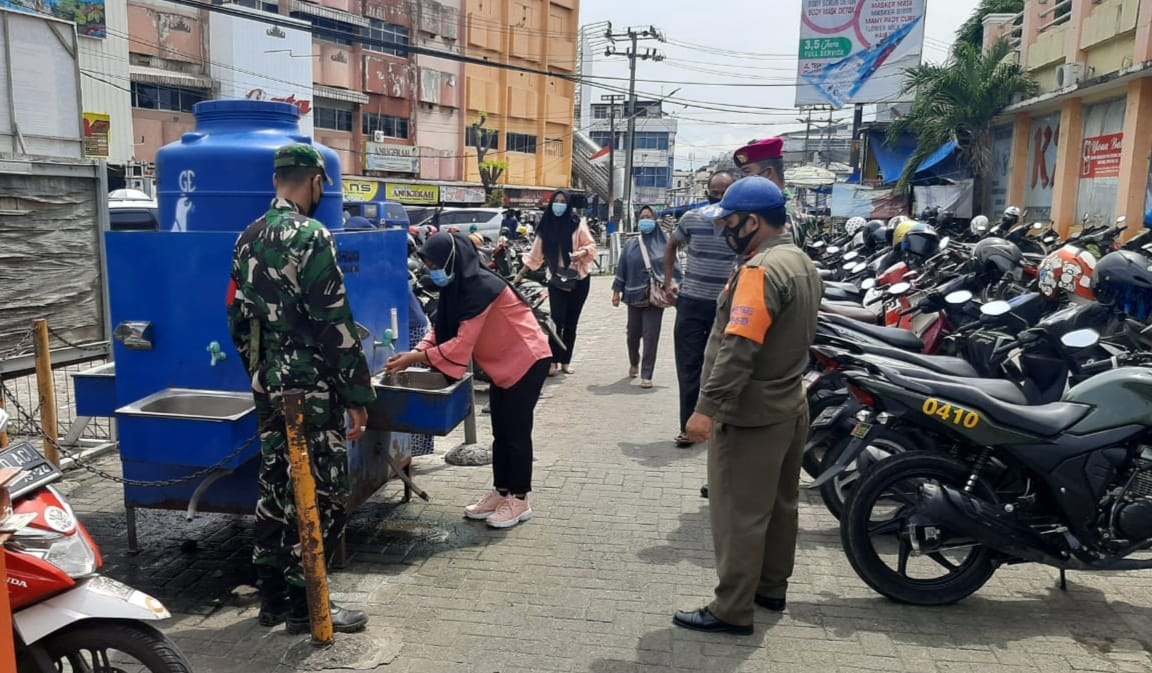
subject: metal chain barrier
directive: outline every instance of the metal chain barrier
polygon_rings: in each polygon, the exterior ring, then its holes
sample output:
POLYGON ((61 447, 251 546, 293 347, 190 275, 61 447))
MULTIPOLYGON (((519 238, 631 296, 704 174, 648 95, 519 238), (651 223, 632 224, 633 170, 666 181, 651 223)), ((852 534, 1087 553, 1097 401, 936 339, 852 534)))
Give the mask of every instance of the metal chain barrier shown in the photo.
POLYGON ((93 350, 100 347, 102 342, 98 342, 85 344, 80 344, 69 340, 49 325, 48 328, 49 335, 53 337, 67 347, 83 350, 93 350))
POLYGON ((261 438, 259 432, 214 465, 179 478, 157 481, 144 481, 128 479, 114 475, 81 461, 79 457, 46 436, 43 428, 34 416, 23 407, 4 382, 0 380, 0 393, 10 400, 23 421, 31 426, 40 438, 54 447, 62 455, 72 459, 75 465, 101 478, 129 486, 149 488, 161 488, 198 480, 220 469, 240 455, 261 438))
POLYGON ((25 354, 33 346, 35 333, 34 329, 30 328, 13 347, 4 353, 0 355, 0 361, 11 357, 25 354))

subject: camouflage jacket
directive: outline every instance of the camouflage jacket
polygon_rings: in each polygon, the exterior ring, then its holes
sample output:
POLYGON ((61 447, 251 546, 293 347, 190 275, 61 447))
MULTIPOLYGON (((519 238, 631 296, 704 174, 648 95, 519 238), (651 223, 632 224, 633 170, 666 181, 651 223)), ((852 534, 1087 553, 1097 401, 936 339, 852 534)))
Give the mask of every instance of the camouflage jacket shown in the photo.
POLYGON ((328 389, 334 392, 337 405, 350 407, 363 406, 375 399, 366 359, 346 295, 343 274, 338 265, 332 236, 320 222, 302 215, 293 203, 277 198, 268 212, 245 230, 237 240, 233 256, 228 304, 230 334, 258 393, 293 388, 309 390, 328 389))

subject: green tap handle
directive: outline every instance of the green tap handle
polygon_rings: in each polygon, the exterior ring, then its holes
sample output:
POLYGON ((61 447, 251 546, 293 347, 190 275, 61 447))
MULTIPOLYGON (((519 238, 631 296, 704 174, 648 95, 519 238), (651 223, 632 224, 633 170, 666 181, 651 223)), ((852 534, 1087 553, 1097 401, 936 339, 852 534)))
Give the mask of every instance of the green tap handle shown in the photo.
POLYGON ((206 349, 210 354, 211 360, 210 365, 214 367, 217 363, 226 359, 227 355, 221 349, 219 342, 212 340, 206 349))
POLYGON ((394 347, 395 337, 391 329, 385 329, 383 334, 380 340, 374 342, 373 346, 387 348, 394 347))

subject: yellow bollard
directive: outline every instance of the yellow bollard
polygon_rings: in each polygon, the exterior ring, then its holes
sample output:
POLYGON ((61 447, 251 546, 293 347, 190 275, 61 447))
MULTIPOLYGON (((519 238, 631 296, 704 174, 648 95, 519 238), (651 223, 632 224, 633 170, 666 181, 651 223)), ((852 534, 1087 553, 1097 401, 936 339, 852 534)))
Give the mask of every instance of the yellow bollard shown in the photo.
POLYGON ((58 426, 54 376, 52 372, 48 325, 45 319, 33 320, 35 368, 39 398, 40 419, 45 438, 43 443, 44 455, 54 465, 59 467, 60 463, 58 451, 58 426))
POLYGON ((311 468, 308 442, 304 430, 304 413, 305 395, 301 390, 286 391, 283 396, 286 427, 286 435, 302 553, 302 561, 310 614, 312 645, 319 647, 328 646, 333 642, 334 636, 330 607, 327 574, 324 559, 323 539, 314 479, 311 468))

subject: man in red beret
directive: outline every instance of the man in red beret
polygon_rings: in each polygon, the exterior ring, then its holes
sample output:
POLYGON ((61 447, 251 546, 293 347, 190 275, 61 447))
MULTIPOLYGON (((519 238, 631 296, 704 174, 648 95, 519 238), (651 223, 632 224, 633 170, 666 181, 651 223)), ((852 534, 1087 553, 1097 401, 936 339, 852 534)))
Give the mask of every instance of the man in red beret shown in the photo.
POLYGON ((805 232, 804 225, 806 218, 797 209, 797 204, 792 194, 785 184, 785 174, 782 154, 784 142, 782 138, 774 137, 755 141, 737 150, 733 156, 736 166, 747 176, 762 176, 774 182, 783 192, 788 203, 787 210, 789 221, 789 227, 792 231, 795 243, 799 246, 803 247, 805 232))

